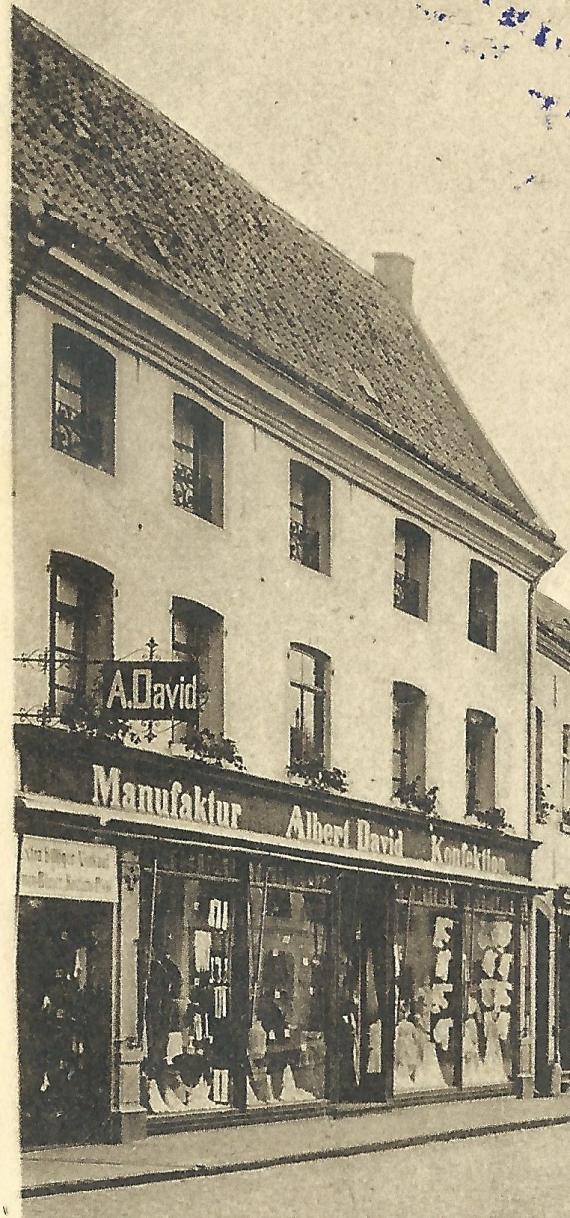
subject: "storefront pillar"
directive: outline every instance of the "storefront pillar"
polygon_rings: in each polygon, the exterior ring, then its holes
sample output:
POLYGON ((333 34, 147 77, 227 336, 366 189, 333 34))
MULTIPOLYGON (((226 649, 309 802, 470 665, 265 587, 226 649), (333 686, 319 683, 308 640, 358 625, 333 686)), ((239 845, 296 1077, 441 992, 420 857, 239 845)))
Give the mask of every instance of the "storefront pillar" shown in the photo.
POLYGON ((533 992, 536 963, 535 956, 535 913, 534 904, 531 899, 523 898, 521 902, 521 916, 519 934, 519 952, 520 956, 518 1010, 520 1032, 518 1050, 518 1092, 521 1099, 533 1098, 535 1085, 534 1067, 535 1019, 535 1006, 533 992))
POLYGON ((147 1115, 140 1102, 141 1079, 140 1075, 143 1050, 140 1040, 137 976, 138 968, 140 865, 135 851, 124 851, 120 859, 120 891, 118 937, 118 977, 115 1025, 117 1029, 115 1049, 116 1074, 112 1133, 115 1141, 126 1142, 145 1137, 147 1115))

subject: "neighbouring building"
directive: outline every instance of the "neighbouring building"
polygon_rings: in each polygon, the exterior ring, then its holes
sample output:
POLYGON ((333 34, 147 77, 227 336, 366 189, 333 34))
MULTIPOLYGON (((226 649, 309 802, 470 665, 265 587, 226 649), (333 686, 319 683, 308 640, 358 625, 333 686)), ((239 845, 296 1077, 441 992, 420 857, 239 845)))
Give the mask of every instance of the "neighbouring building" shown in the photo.
POLYGON ((534 681, 535 695, 535 836, 543 841, 536 853, 533 875, 541 889, 536 898, 536 1083, 541 1091, 550 1091, 554 1066, 561 1069, 561 1083, 568 1086, 570 1080, 570 611, 543 594, 537 594, 537 640, 534 681))
POLYGON ((412 313, 410 261, 379 254, 369 275, 273 205, 184 131, 18 11, 14 19, 14 355, 16 690, 20 1073, 23 1139, 27 1143, 131 1137, 166 1128, 433 1098, 532 1089, 533 735, 530 671, 536 582, 561 551, 465 407, 412 313), (174 661, 194 672, 194 722, 157 717, 166 693, 152 689, 158 661, 174 661), (114 687, 138 718, 117 722, 101 715, 101 664, 140 661, 136 688, 114 687))

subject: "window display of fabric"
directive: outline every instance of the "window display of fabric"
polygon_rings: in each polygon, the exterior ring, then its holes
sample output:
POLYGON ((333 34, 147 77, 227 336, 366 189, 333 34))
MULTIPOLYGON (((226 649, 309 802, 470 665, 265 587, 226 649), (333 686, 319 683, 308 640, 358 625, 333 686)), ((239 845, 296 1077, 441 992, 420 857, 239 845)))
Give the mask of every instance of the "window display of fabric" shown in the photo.
POLYGON ((253 1012, 248 1041, 248 1101, 257 1105, 277 1103, 283 1104, 304 1103, 324 1098, 326 1073, 326 1014, 327 1006, 325 961, 327 944, 327 899, 324 893, 296 891, 270 886, 256 885, 251 888, 251 942, 254 950, 251 964, 253 1012))
POLYGON ((232 928, 232 896, 227 884, 173 873, 158 873, 150 963, 146 980, 144 1084, 143 1097, 152 1113, 176 1113, 227 1106, 232 1102, 232 1073, 236 1050, 231 1008, 233 935, 232 928))
POLYGON ((394 1055, 394 1092, 446 1089, 454 1084, 456 1031, 454 1013, 457 984, 456 975, 458 925, 456 919, 422 905, 401 901, 397 904, 397 926, 395 950, 396 1020, 394 1055))
POLYGON ((513 955, 512 948, 513 928, 512 919, 499 915, 473 912, 466 930, 467 965, 466 970, 467 1002, 463 1033, 463 1080, 465 1086, 479 1086, 505 1083, 511 1080, 513 1067, 511 1010, 513 993, 513 955))

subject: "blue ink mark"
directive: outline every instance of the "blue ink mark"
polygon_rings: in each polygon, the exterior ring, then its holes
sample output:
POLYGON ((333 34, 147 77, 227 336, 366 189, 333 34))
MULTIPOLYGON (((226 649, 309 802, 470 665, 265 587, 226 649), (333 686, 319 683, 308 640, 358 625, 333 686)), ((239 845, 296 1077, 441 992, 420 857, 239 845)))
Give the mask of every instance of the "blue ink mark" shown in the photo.
POLYGON ((544 46, 546 42, 547 34, 551 31, 551 27, 549 27, 542 22, 540 31, 537 34, 534 39, 534 42, 537 46, 542 47, 544 46))
POLYGON ((499 19, 498 24, 502 26, 515 27, 516 23, 515 10, 513 5, 509 9, 505 9, 499 19))
POLYGON ((530 16, 530 10, 522 10, 517 13, 517 24, 523 24, 526 19, 530 16))
POLYGON ((557 37, 556 39, 555 48, 556 50, 560 49, 561 46, 563 41, 562 37, 557 37))

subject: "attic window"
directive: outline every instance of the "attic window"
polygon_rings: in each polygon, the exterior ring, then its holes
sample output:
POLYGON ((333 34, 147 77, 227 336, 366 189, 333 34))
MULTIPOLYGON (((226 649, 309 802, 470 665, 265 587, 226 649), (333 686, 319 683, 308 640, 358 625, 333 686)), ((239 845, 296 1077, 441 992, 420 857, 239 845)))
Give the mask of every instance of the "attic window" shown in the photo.
POLYGON ((357 385, 362 389, 367 397, 379 405, 379 399, 368 378, 365 374, 359 371, 356 371, 355 377, 357 385))

